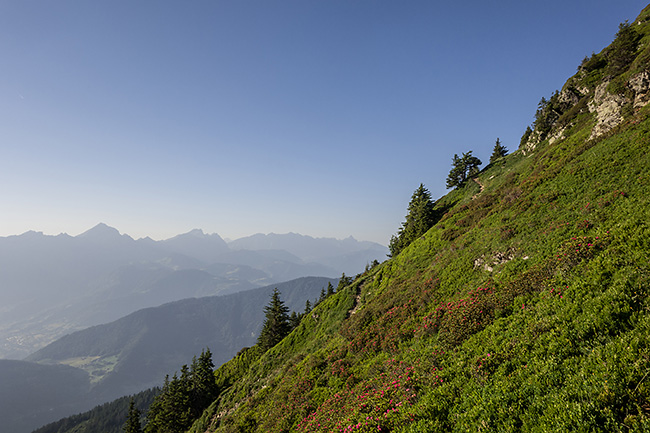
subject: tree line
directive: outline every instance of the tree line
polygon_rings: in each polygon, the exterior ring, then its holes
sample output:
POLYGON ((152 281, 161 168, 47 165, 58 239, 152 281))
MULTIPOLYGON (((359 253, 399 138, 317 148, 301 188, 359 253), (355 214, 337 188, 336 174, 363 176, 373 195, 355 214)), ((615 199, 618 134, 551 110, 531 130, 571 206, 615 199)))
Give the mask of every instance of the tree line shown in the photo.
MULTIPOLYGON (((389 244, 390 257, 394 257, 415 240, 423 235, 438 221, 441 216, 436 208, 429 191, 425 188, 424 184, 420 184, 413 194, 409 203, 405 220, 396 234, 391 237, 389 244)), ((479 174, 479 168, 482 163, 480 159, 472 155, 471 150, 459 156, 455 153, 452 159, 452 166, 446 181, 446 188, 456 188, 464 186, 467 181, 479 174)), ((508 149, 501 142, 497 137, 490 160, 490 165, 507 155, 508 149)))
MULTIPOLYGON (((189 366, 183 365, 179 374, 175 373, 171 379, 167 376, 161 391, 153 400, 145 417, 132 399, 130 403, 126 422, 123 427, 124 433, 179 433, 187 431, 209 405, 218 397, 220 390, 215 377, 212 355, 209 349, 205 349, 197 359, 196 355, 189 366), (143 428, 143 417, 146 422, 143 428)), ((300 313, 293 312, 289 315, 289 310, 281 299, 281 295, 277 288, 272 292, 270 301, 264 308, 265 318, 256 345, 264 352, 272 348, 288 335, 314 307, 339 290, 352 282, 353 278, 347 276, 343 273, 336 288, 330 283, 322 289, 319 298, 312 303, 307 299, 304 312, 300 313)))
MULTIPOLYGON (((328 282, 327 288, 321 289, 319 298, 312 303, 307 299, 303 313, 292 312, 289 316, 289 310, 281 299, 280 294, 276 287, 271 295, 271 299, 264 309, 265 317, 260 334, 257 341, 257 345, 265 351, 275 346, 294 329, 299 325, 303 317, 310 313, 313 308, 352 282, 354 278, 341 274, 336 290, 332 284, 328 282)), ((375 266, 379 263, 376 261, 371 265, 375 266)))
POLYGON ((125 433, 136 433, 183 432, 189 429, 193 423, 214 400, 218 393, 214 373, 214 366, 210 349, 205 349, 198 358, 194 357, 190 366, 182 365, 180 375, 175 373, 171 380, 167 375, 160 394, 154 400, 147 414, 147 422, 144 430, 137 430, 139 424, 134 419, 139 419, 138 414, 129 412, 129 416, 125 429, 125 433))

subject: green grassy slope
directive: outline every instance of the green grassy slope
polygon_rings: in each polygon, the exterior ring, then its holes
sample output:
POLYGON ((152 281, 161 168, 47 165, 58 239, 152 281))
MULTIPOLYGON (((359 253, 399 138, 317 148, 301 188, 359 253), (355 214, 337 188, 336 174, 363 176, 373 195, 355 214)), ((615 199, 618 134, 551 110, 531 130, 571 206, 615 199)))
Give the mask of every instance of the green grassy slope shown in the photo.
MULTIPOLYGON (((581 88, 541 142, 503 158, 480 172, 478 180, 449 193, 435 204, 447 213, 432 229, 397 256, 360 276, 350 285, 317 307, 288 338, 265 354, 248 351, 216 371, 223 390, 220 397, 194 426, 191 432, 325 432, 520 431, 646 431, 650 429, 650 319, 648 297, 650 283, 650 108, 622 103, 623 120, 608 132, 590 139, 597 117, 588 107, 597 86, 609 79, 624 97, 634 98, 625 83, 635 74, 650 69, 648 8, 632 26, 641 39, 630 62, 613 70, 613 60, 583 68, 562 90, 581 88)), ((613 47, 603 50, 602 57, 614 60, 613 47)))

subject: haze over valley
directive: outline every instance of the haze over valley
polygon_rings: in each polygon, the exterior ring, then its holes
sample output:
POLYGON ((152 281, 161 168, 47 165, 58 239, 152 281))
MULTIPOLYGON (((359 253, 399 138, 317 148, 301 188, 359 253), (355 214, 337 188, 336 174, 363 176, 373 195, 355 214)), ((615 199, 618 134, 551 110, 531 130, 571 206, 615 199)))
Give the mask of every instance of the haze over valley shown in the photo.
POLYGON ((206 234, 198 229, 166 240, 134 239, 105 224, 100 224, 74 238, 67 235, 49 236, 34 232, 0 238, 0 279, 3 283, 0 293, 0 358, 21 359, 70 332, 114 320, 140 309, 187 298, 233 293, 308 276, 338 277, 343 273, 353 276, 374 260, 384 261, 388 251, 386 247, 375 243, 357 241, 352 238, 341 240, 317 238, 295 234, 256 235, 226 243, 218 234, 206 234))
POLYGON ((0 364, 0 413, 4 427, 13 433, 26 433, 39 426, 119 397, 162 385, 164 377, 172 374, 196 354, 209 347, 215 366, 226 362, 244 347, 255 344, 264 315, 263 308, 274 289, 280 290, 287 307, 301 314, 309 303, 315 305, 328 285, 336 287, 342 274, 353 275, 386 258, 388 249, 380 244, 353 239, 315 238, 294 233, 280 234, 258 234, 226 242, 217 234, 206 234, 199 228, 158 242, 147 238, 134 239, 103 222, 76 236, 62 234, 54 236, 32 231, 19 235, 0 237, 0 364))

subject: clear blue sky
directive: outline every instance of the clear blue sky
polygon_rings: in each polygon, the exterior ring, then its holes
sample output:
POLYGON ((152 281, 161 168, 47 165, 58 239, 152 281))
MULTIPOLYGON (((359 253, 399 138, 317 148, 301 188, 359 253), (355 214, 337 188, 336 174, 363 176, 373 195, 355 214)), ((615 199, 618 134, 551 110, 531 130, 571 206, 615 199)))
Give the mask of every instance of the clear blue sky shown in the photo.
POLYGON ((436 199, 446 193, 444 185, 453 154, 471 150, 486 163, 497 137, 513 152, 540 99, 559 89, 585 56, 610 44, 622 20, 633 20, 647 3, 630 0, 461 1, 301 0, 164 1, 39 1, 25 0, 0 3, 0 237, 32 230, 76 235, 102 221, 134 237, 166 238, 197 228, 232 239, 252 234, 296 232, 317 237, 354 237, 386 244, 403 220, 411 194, 422 181, 436 199))

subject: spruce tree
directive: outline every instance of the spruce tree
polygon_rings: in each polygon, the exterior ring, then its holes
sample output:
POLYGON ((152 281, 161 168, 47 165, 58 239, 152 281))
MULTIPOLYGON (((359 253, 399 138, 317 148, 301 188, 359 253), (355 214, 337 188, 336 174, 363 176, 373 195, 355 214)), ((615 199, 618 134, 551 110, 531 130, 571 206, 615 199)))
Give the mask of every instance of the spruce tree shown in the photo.
POLYGON ((291 330, 295 329, 300 323, 301 317, 294 311, 292 311, 291 316, 290 314, 289 321, 291 330))
POLYGON ((140 421, 140 412, 135 406, 134 398, 131 398, 129 406, 127 420, 125 425, 123 429, 125 433, 142 433, 142 429, 140 421))
POLYGON ((422 183, 413 194, 410 202, 408 206, 408 212, 406 216, 406 220, 402 225, 397 234, 392 237, 389 246, 390 251, 392 258, 396 255, 413 241, 428 231, 435 223, 435 212, 433 203, 429 192, 422 183))
POLYGON ((194 356, 190 371, 190 380, 191 384, 190 391, 190 405, 193 418, 198 418, 203 412, 212 402, 216 397, 218 391, 214 374, 214 364, 212 360, 212 353, 207 347, 201 354, 198 359, 194 356))
POLYGON ((635 58, 639 43, 643 35, 636 31, 636 30, 627 20, 619 25, 619 30, 616 35, 615 39, 606 51, 606 55, 608 63, 606 72, 611 76, 615 76, 621 73, 628 68, 635 58))
POLYGON ((321 288, 320 294, 317 303, 320 303, 325 300, 326 296, 326 293, 324 288, 321 288))
POLYGON ((493 152, 490 158, 490 164, 494 163, 497 160, 507 155, 508 151, 508 150, 505 146, 501 145, 499 137, 498 139, 497 137, 495 145, 493 149, 493 152))
POLYGON ((147 422, 144 433, 181 433, 187 431, 195 420, 201 416, 203 412, 217 397, 218 391, 214 374, 214 364, 212 360, 212 355, 209 349, 205 349, 198 358, 194 356, 190 367, 182 365, 180 377, 175 373, 171 381, 167 375, 161 393, 156 397, 151 405, 147 414, 147 422))
POLYGON ((328 282, 327 290, 326 295, 328 297, 334 294, 335 292, 333 285, 332 286, 331 282, 328 282))
POLYGON ((533 132, 533 131, 530 126, 527 126, 527 127, 524 133, 521 138, 520 143, 520 147, 523 147, 528 141, 533 132))
POLYGON ((343 272, 341 276, 337 285, 336 292, 338 292, 348 285, 352 283, 354 279, 351 277, 346 276, 344 272, 343 272))
POLYGON ((464 182, 465 174, 464 169, 461 158, 459 158, 457 154, 454 154, 452 161, 452 167, 450 171, 446 180, 446 188, 452 188, 459 185, 464 182))
POLYGON ((446 187, 450 188, 463 186, 465 182, 475 176, 479 171, 479 167, 482 163, 480 159, 472 155, 472 151, 468 151, 467 153, 463 153, 460 158, 456 153, 452 160, 452 168, 450 171, 446 181, 446 187))
POLYGON ((189 371, 187 365, 183 365, 181 369, 181 375, 180 379, 175 373, 170 382, 167 377, 162 392, 156 398, 150 407, 147 416, 147 424, 145 428, 145 433, 182 433, 191 427, 193 420, 191 412, 190 399, 190 394, 189 371))
POLYGON ((274 346, 286 336, 290 332, 289 311, 280 298, 280 294, 276 287, 273 292, 270 303, 265 308, 265 319, 257 343, 263 350, 267 350, 274 346))
POLYGON ((471 179, 471 178, 476 176, 479 172, 479 166, 483 163, 480 159, 472 155, 472 151, 467 152, 463 154, 463 159, 465 168, 467 172, 467 179, 471 179))

